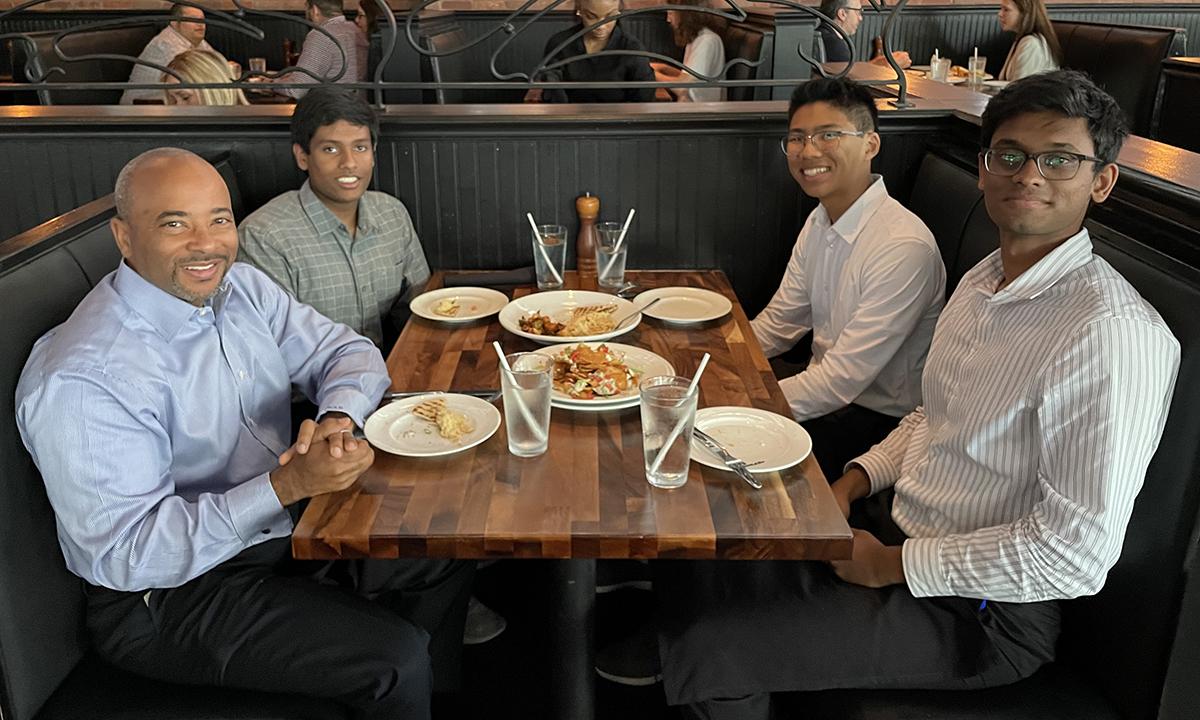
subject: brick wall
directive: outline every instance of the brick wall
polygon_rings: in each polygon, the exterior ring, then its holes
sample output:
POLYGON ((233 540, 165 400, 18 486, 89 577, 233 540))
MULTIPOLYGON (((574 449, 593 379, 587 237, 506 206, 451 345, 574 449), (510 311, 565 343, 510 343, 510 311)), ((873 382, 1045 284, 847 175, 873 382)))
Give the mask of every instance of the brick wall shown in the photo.
MULTIPOLYGON (((142 9, 155 10, 168 8, 170 3, 163 0, 50 0, 34 9, 63 11, 68 10, 142 9)), ((479 9, 484 10, 512 9, 521 6, 525 0, 441 0, 437 7, 447 10, 479 9)), ((244 7, 277 10, 303 10, 304 0, 241 0, 244 7)), ((910 0, 910 5, 997 5, 999 1, 983 2, 976 0, 910 0)), ((1094 3, 1114 2, 1153 5, 1176 4, 1195 4, 1196 0, 1089 0, 1094 3)), ((235 7, 229 0, 198 0, 203 4, 218 8, 229 10, 235 7)), ((415 4, 408 0, 388 0, 393 9, 404 10, 415 4)), ((662 0, 627 0, 627 6, 640 6, 662 4, 662 0)), ((14 7, 25 0, 0 0, 0 11, 14 7)), ((357 7, 358 0, 344 0, 348 10, 357 7)), ((748 2, 749 6, 779 7, 763 3, 748 2)), ((1080 0, 1046 0, 1051 4, 1061 1, 1078 2, 1080 0)), ((543 3, 534 7, 543 7, 543 3)))

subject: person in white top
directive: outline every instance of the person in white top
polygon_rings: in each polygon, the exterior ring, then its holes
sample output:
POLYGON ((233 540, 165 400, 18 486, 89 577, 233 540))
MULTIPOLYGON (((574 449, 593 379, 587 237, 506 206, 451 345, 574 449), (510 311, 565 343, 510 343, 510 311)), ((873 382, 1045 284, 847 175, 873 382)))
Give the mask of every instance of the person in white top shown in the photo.
POLYGON ((1001 0, 998 18, 1003 31, 1015 33, 1017 38, 1009 52, 998 79, 1004 81, 1016 80, 1035 74, 1058 69, 1061 56, 1061 49, 1042 0, 1001 0))
POLYGON ((671 703, 690 703, 684 717, 750 720, 768 718, 771 692, 839 688, 980 688, 1016 682, 1053 658, 1059 627, 1059 600, 1097 593, 1119 556, 1132 507, 1164 428, 1180 358, 1180 345, 1158 314, 1108 263, 1094 254, 1083 220, 1091 202, 1104 202, 1119 176, 1115 160, 1127 131, 1119 105, 1080 72, 1058 71, 1016 81, 992 99, 983 117, 979 175, 988 212, 999 230, 1000 248, 964 276, 938 322, 924 377, 924 402, 886 440, 861 457, 832 487, 843 511, 863 511, 868 529, 855 529, 853 559, 823 565, 799 562, 728 562, 702 573, 695 563, 666 564, 655 577, 666 618, 660 632, 666 696, 671 703))
MULTIPOLYGON (((682 80, 698 82, 708 79, 723 79, 725 67, 725 52, 722 38, 712 28, 720 21, 716 15, 696 10, 669 10, 666 15, 667 22, 671 27, 675 43, 685 49, 682 63, 687 71, 659 62, 651 62, 657 81, 664 82, 682 80)), ((726 100, 725 88, 703 88, 677 87, 660 89, 659 98, 688 102, 717 102, 726 100)), ((708 7, 700 0, 668 0, 668 4, 689 7, 708 7)))
MULTIPOLYGON (((192 49, 206 50, 215 54, 225 63, 225 58, 218 53, 205 40, 206 27, 204 11, 200 8, 181 4, 173 4, 171 10, 172 21, 148 43, 138 57, 139 62, 134 64, 128 82, 141 84, 162 83, 163 70, 177 55, 192 49), (149 63, 162 67, 153 67, 149 63)), ((119 103, 125 105, 133 104, 135 100, 162 102, 164 98, 162 89, 128 89, 123 92, 119 103)))
POLYGON ((932 334, 945 297, 945 270, 936 242, 922 221, 889 196, 882 178, 871 174, 871 162, 880 149, 875 103, 867 89, 848 80, 817 79, 800 86, 792 96, 789 131, 783 143, 790 171, 805 193, 821 202, 803 225, 780 286, 767 306, 750 324, 768 358, 786 352, 811 330, 812 358, 805 370, 779 382, 793 414, 813 436, 816 457, 831 480, 840 476, 846 462, 883 438, 921 401, 920 379, 932 334))

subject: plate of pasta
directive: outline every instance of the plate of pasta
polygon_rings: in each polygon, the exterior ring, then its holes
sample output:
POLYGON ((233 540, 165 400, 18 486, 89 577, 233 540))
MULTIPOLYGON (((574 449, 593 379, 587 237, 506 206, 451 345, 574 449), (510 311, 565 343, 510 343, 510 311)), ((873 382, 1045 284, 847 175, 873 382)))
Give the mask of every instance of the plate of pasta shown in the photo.
POLYGON ((635 305, 630 301, 605 293, 575 290, 536 293, 513 300, 500 311, 499 322, 509 332, 542 344, 592 342, 610 339, 630 331, 640 323, 642 318, 635 305), (616 322, 632 314, 632 318, 624 321, 618 329, 616 322))
POLYGON ((541 348, 535 352, 550 356, 554 361, 551 401, 553 406, 567 409, 597 411, 618 409, 637 405, 639 401, 639 384, 644 378, 662 375, 674 375, 674 368, 666 359, 648 350, 630 345, 600 342, 541 348))

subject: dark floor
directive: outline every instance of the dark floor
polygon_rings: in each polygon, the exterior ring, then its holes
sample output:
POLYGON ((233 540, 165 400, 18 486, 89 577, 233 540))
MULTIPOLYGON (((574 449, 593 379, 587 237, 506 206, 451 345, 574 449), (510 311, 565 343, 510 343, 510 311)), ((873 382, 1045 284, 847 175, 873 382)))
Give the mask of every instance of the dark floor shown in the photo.
MULTIPOLYGON (((505 617, 508 624, 506 631, 491 642, 464 647, 463 690, 457 696, 438 698, 435 704, 435 720, 552 720, 547 712, 545 679, 549 677, 545 635, 549 593, 546 563, 535 560, 505 560, 480 569, 476 582, 476 597, 505 617)), ((627 720, 678 720, 679 713, 666 705, 661 683, 647 687, 632 687, 615 684, 596 676, 597 718, 627 720)), ((619 590, 597 596, 596 636, 598 644, 629 632, 652 611, 652 594, 644 591, 619 590)))

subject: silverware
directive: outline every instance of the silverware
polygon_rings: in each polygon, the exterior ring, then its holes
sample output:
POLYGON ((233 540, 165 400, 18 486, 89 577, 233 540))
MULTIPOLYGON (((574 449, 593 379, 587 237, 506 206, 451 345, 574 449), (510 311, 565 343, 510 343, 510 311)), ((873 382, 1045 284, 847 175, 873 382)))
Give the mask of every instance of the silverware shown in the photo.
POLYGON ((661 300, 663 298, 659 297, 654 299, 645 305, 635 309, 633 312, 629 313, 616 322, 614 326, 614 330, 619 328, 627 321, 661 300))
POLYGON ((389 392, 384 394, 383 401, 388 402, 400 399, 435 393, 445 393, 466 395, 481 398, 489 402, 493 401, 502 395, 500 389, 467 389, 463 390, 453 389, 444 391, 434 390, 411 391, 397 392, 389 392))
MULTIPOLYGON (((714 438, 698 428, 693 428, 693 434, 704 446, 720 459, 723 464, 756 489, 762 489, 762 484, 747 470, 748 464, 730 453, 714 438)), ((759 461, 752 464, 758 464, 763 461, 759 461)))

